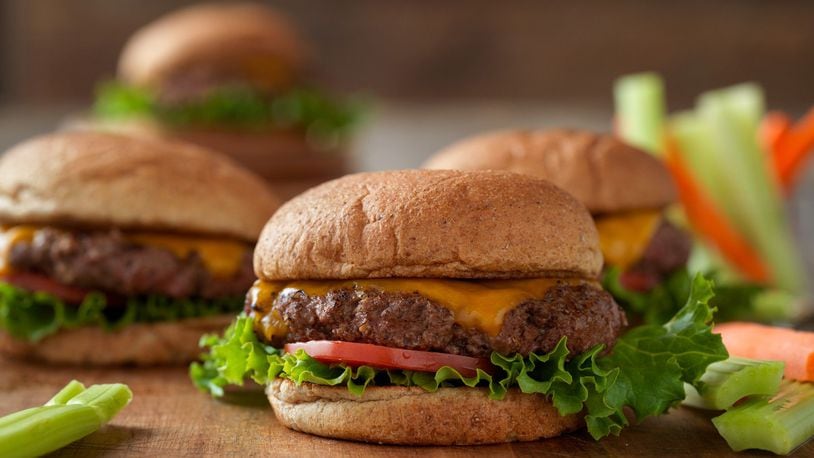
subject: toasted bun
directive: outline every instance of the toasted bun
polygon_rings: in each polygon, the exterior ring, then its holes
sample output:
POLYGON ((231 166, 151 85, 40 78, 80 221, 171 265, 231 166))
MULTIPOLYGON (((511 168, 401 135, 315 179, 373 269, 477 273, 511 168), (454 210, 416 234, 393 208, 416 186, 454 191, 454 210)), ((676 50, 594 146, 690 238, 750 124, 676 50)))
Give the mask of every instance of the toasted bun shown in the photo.
POLYGON ((442 388, 432 394, 417 387, 368 387, 360 399, 343 387, 333 387, 304 383, 299 386, 287 379, 276 379, 267 387, 267 394, 278 420, 287 427, 298 431, 327 437, 377 443, 409 445, 467 445, 527 441, 554 437, 578 428, 583 424, 579 415, 561 416, 545 396, 525 394, 511 389, 503 400, 491 400, 486 390, 481 388, 442 388))
POLYGON ((35 343, 17 340, 5 333, 0 331, 0 355, 16 358, 39 361, 56 364, 87 365, 123 365, 127 364, 143 366, 154 365, 184 364, 196 360, 201 352, 198 343, 201 335, 208 333, 219 332, 228 325, 233 318, 232 314, 183 320, 175 322, 143 323, 134 323, 114 332, 108 332, 97 326, 90 326, 61 331, 35 343))
POLYGON ((628 145, 611 136, 582 131, 561 129, 545 131, 511 130, 488 133, 460 141, 441 151, 426 162, 424 168, 441 169, 478 170, 482 169, 505 170, 532 175, 549 180, 581 200, 593 214, 660 208, 675 201, 676 193, 669 173, 659 160, 645 152, 628 145))
POLYGON ((278 201, 261 179, 219 154, 184 143, 130 137, 96 132, 63 132, 34 138, 11 149, 0 160, 0 223, 64 224, 161 230, 233 237, 251 241, 255 240, 265 222, 278 206, 278 201))
POLYGON ((303 66, 306 52, 299 37, 287 19, 274 10, 261 4, 242 3, 236 4, 213 3, 192 6, 164 16, 137 31, 126 45, 120 58, 118 71, 120 78, 134 85, 149 87, 158 87, 177 76, 216 68, 218 72, 244 77, 247 81, 269 90, 287 84, 297 76, 303 66))
POLYGON ((377 278, 394 277, 471 278, 515 278, 563 275, 594 278, 602 266, 596 229, 589 214, 577 200, 544 180, 507 172, 406 170, 351 175, 320 185, 289 201, 269 220, 256 246, 254 264, 257 275, 264 280, 377 278))

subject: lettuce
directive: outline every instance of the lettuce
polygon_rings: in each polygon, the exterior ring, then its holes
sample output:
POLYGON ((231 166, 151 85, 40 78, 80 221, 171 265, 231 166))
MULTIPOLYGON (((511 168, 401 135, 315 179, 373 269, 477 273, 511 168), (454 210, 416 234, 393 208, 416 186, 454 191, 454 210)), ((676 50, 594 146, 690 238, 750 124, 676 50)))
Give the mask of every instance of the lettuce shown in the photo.
MULTIPOLYGON (((793 318, 797 313, 796 296, 788 292, 752 283, 742 283, 723 280, 716 271, 706 273, 706 277, 714 279, 716 284, 715 295, 710 301, 710 305, 717 310, 716 316, 719 322, 736 321, 778 322, 793 318)), ((642 292, 629 290, 620 283, 621 271, 613 266, 605 272, 602 279, 603 287, 611 293, 619 304, 628 312, 631 321, 652 324, 663 324, 680 310, 687 298, 692 284, 691 276, 686 268, 679 269, 668 276, 665 280, 650 291, 642 292)))
POLYGON ((712 296, 712 283, 699 276, 694 280, 687 302, 673 318, 663 325, 646 325, 635 328, 617 341, 612 351, 608 354, 601 345, 579 355, 571 355, 567 347, 567 338, 563 337, 552 351, 544 354, 508 355, 492 353, 491 361, 497 369, 491 375, 479 369, 474 377, 466 377, 447 366, 434 373, 378 369, 368 366, 352 367, 342 364, 323 364, 310 357, 302 350, 290 355, 260 342, 254 333, 252 320, 245 315, 239 316, 222 336, 208 335, 201 338, 201 346, 208 349, 201 361, 190 366, 190 377, 197 388, 222 397, 226 384, 242 385, 246 377, 261 385, 279 377, 289 379, 298 384, 305 382, 333 386, 345 386, 351 393, 361 396, 367 386, 416 386, 431 392, 449 386, 487 388, 491 398, 501 400, 512 387, 525 393, 547 395, 562 416, 585 411, 588 431, 596 439, 620 432, 628 422, 623 410, 631 408, 638 422, 649 416, 661 414, 684 399, 684 382, 698 387, 700 378, 707 366, 728 356, 719 336, 712 334, 711 328, 714 309, 708 305, 712 296))
POLYGON ((129 86, 116 82, 109 82, 98 86, 94 112, 101 119, 116 119, 136 117, 152 117, 163 123, 180 126, 217 124, 244 127, 261 127, 269 124, 279 128, 300 128, 319 139, 345 135, 357 123, 361 110, 359 104, 352 101, 338 101, 313 88, 297 88, 270 98, 243 86, 226 86, 211 90, 201 98, 177 103, 163 103, 149 90, 129 86))
POLYGON ((154 295, 127 298, 122 306, 108 306, 106 296, 98 292, 89 292, 78 306, 65 304, 62 300, 50 294, 42 292, 31 292, 0 281, 0 328, 17 339, 36 342, 62 329, 68 329, 84 326, 100 326, 107 330, 114 331, 135 322, 150 322, 169 321, 234 312, 241 308, 244 299, 237 297, 210 300, 204 299, 176 299, 164 296, 154 295))

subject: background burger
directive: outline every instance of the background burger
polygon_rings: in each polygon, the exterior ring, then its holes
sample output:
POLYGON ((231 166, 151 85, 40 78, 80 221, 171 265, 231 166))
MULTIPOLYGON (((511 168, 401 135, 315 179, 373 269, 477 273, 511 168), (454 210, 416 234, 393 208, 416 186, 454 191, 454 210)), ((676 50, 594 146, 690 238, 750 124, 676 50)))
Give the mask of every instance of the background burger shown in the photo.
POLYGON ((605 265, 604 282, 620 303, 636 312, 644 314, 646 320, 664 322, 683 304, 688 291, 690 280, 685 268, 692 246, 691 236, 669 221, 665 214, 666 207, 676 201, 676 194, 670 174, 658 159, 611 136, 576 130, 510 130, 487 133, 463 140, 439 152, 424 164, 424 168, 472 170, 484 169, 507 170, 547 179, 579 199, 595 218, 605 265), (647 295, 636 294, 653 292, 647 295))
POLYGON ((253 280, 251 265, 253 244, 263 224, 279 203, 259 178, 221 156, 190 145, 96 133, 62 133, 39 137, 13 147, 0 161, 0 353, 58 363, 139 364, 179 363, 194 360, 199 334, 222 328, 241 306, 243 293, 253 280))
POLYGON ((506 172, 413 171, 355 174, 323 184, 286 203, 267 223, 256 247, 254 265, 258 280, 249 292, 245 310, 221 337, 211 335, 202 341, 210 350, 190 371, 197 386, 221 396, 227 383, 241 384, 246 377, 267 385, 267 394, 278 420, 292 429, 329 437, 392 444, 471 444, 531 440, 555 436, 586 424, 594 438, 616 433, 628 422, 622 410, 628 405, 640 417, 661 413, 684 397, 683 382, 694 383, 709 363, 727 356, 718 336, 710 334, 709 286, 703 279, 680 319, 669 327, 651 326, 621 338, 626 342, 608 353, 626 324, 624 314, 597 280, 602 263, 597 234, 590 215, 576 199, 542 179, 506 172))
POLYGON ((164 16, 135 33, 122 52, 118 69, 118 81, 101 86, 96 103, 96 127, 141 134, 175 137, 226 153, 267 179, 281 196, 293 195, 312 185, 343 174, 347 167, 344 149, 349 131, 356 117, 355 107, 333 99, 309 84, 307 51, 292 24, 276 11, 260 4, 220 4, 195 5, 164 16))

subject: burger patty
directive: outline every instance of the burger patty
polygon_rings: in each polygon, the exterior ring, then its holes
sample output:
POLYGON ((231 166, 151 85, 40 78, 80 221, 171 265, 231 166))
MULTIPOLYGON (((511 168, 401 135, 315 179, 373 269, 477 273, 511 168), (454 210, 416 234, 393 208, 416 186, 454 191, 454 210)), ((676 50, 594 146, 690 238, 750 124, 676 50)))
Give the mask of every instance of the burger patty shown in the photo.
MULTIPOLYGON (((333 340, 369 343, 398 348, 449 353, 482 357, 488 357, 493 350, 505 354, 552 351, 563 335, 568 337, 567 344, 572 353, 580 353, 598 344, 612 345, 626 324, 625 314, 608 293, 594 286, 561 284, 550 289, 543 298, 528 300, 510 311, 504 318, 501 330, 496 337, 477 329, 465 328, 455 322, 449 309, 417 293, 395 293, 372 289, 338 289, 321 296, 310 296, 302 291, 285 290, 277 296, 269 311, 247 304, 247 311, 254 315, 279 314, 288 327, 288 334, 269 343, 278 347, 284 343, 317 340, 333 340)), ((254 320, 262 336, 262 321, 254 320)))
POLYGON ((13 270, 43 274, 62 284, 127 296, 133 295, 152 294, 164 295, 177 298, 196 297, 210 299, 244 294, 254 281, 251 249, 247 249, 237 273, 229 278, 214 277, 206 268, 198 254, 193 252, 183 260, 168 250, 137 244, 127 240, 120 231, 114 230, 103 232, 75 232, 45 227, 37 232, 31 243, 18 243, 12 246, 9 257, 9 263, 13 270))
POLYGON ((653 286, 659 283, 671 273, 685 266, 688 260, 692 247, 692 240, 689 234, 666 220, 662 220, 641 257, 627 272, 638 275, 649 280, 653 286))

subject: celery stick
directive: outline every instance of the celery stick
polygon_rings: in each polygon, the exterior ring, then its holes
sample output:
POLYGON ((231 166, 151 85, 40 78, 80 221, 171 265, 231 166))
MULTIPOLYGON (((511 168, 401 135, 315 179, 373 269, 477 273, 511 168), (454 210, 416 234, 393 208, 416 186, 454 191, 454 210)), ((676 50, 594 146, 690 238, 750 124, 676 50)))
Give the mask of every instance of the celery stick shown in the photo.
POLYGON ((119 384, 103 385, 94 385, 86 389, 78 382, 72 381, 45 405, 29 409, 0 418, 0 456, 39 456, 61 448, 96 431, 128 404, 132 398, 132 393, 126 385, 119 384))
POLYGON ((50 400, 44 405, 62 405, 67 404, 70 400, 86 390, 86 387, 81 383, 76 380, 72 380, 50 400))
POLYGON ((733 450, 738 451, 749 449, 761 449, 784 455, 789 453, 809 439, 814 435, 814 384, 787 381, 782 384, 779 392, 774 397, 759 397, 751 398, 712 420, 717 430, 733 450))
POLYGON ((615 82, 614 91, 616 111, 617 132, 622 139, 635 146, 657 155, 662 155, 664 151, 664 131, 666 111, 663 82, 659 75, 652 73, 640 73, 622 77, 615 82))
POLYGON ((695 407, 716 410, 723 410, 730 407, 740 400, 748 396, 759 395, 772 395, 777 393, 783 375, 784 363, 779 361, 762 361, 743 358, 732 357, 726 360, 710 364, 701 378, 698 390, 691 385, 685 384, 686 399, 682 403, 695 407))
POLYGON ((700 98, 698 111, 709 127, 718 152, 726 166, 721 175, 737 198, 733 203, 739 216, 735 222, 739 228, 755 246, 768 265, 778 286, 793 291, 799 291, 803 281, 801 262, 795 249, 777 184, 770 174, 767 156, 758 143, 759 122, 763 112, 763 94, 757 85, 741 85, 705 94, 700 98))

